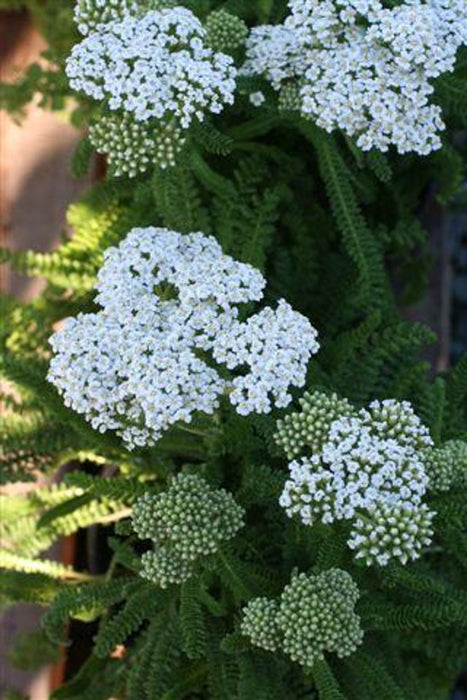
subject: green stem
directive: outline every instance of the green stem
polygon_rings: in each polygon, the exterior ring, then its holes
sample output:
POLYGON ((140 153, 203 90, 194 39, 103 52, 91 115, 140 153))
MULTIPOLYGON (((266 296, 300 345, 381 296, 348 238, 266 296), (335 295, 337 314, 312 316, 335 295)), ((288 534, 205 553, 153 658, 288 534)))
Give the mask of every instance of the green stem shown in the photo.
POLYGON ((110 524, 131 516, 132 512, 132 508, 125 508, 110 514, 102 517, 96 520, 94 524, 98 524, 105 525, 110 524))
POLYGON ((88 583, 96 582, 100 582, 105 580, 105 576, 101 575, 94 575, 87 573, 70 570, 69 572, 65 572, 61 578, 72 581, 88 583))
POLYGON ((199 430, 192 428, 190 428, 186 426, 181 424, 177 424, 175 427, 179 430, 190 434, 196 436, 204 438, 206 438, 210 437, 210 433, 199 430))

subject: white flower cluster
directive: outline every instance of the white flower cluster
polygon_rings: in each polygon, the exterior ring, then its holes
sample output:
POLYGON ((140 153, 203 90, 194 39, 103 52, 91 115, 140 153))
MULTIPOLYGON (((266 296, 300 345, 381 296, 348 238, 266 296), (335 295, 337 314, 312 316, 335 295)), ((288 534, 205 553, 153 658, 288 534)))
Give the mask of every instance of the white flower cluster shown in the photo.
POLYGON ((106 251, 104 264, 99 273, 96 300, 103 311, 71 319, 50 339, 54 352, 48 377, 64 397, 65 404, 82 414, 99 431, 116 430, 130 448, 152 444, 172 425, 190 421, 197 412, 212 413, 218 408, 221 395, 226 393, 239 414, 270 411, 273 406, 285 406, 291 399, 287 388, 304 385, 309 358, 318 350, 317 333, 308 320, 281 299, 276 310, 267 308, 241 322, 237 305, 262 299, 265 280, 259 271, 224 254, 216 240, 201 233, 183 234, 165 229, 133 229, 119 246, 106 251), (221 377, 214 362, 224 363, 239 376, 221 377))
POLYGON ((176 165, 176 158, 182 149, 185 142, 184 132, 173 122, 164 123, 156 121, 155 125, 152 121, 138 122, 130 114, 107 116, 103 117, 89 128, 89 139, 98 152, 107 155, 110 175, 118 177, 124 175, 134 177, 153 167, 164 169, 176 165))
POLYGON ((408 0, 388 10, 379 0, 289 0, 290 13, 282 25, 264 25, 253 29, 247 42, 247 59, 242 70, 246 75, 263 75, 277 91, 287 90, 286 106, 293 104, 289 87, 292 83, 300 94, 299 111, 329 132, 339 128, 355 139, 362 150, 374 148, 385 151, 393 144, 401 154, 413 151, 424 155, 441 146, 439 133, 444 127, 440 108, 428 101, 433 92, 432 79, 453 70, 459 47, 467 42, 467 3, 463 0, 408 0))
POLYGON ((286 407, 292 399, 288 386, 302 387, 305 382, 307 366, 312 354, 318 350, 317 333, 306 318, 294 311, 286 301, 280 299, 276 311, 269 307, 252 316, 245 322, 236 321, 218 335, 213 350, 213 355, 217 362, 225 364, 232 370, 244 366, 249 368, 248 374, 235 378, 232 383, 233 389, 230 395, 230 400, 237 408, 237 412, 244 415, 254 412, 259 413, 268 413, 271 408, 271 394, 273 403, 278 407, 286 407))
POLYGON ((199 233, 182 234, 166 229, 149 227, 145 229, 133 229, 118 246, 108 249, 104 254, 104 264, 99 273, 96 288, 99 292, 96 301, 109 312, 126 317, 146 306, 151 308, 158 307, 168 291, 160 286, 166 284, 173 288, 183 308, 207 302, 206 312, 210 310, 213 303, 226 310, 234 305, 249 301, 258 301, 262 299, 265 280, 260 271, 247 264, 235 261, 230 256, 224 255, 221 247, 214 237, 199 233))
POLYGON ((352 654, 363 641, 363 632, 360 626, 360 620, 354 609, 359 597, 359 592, 356 584, 347 572, 339 569, 330 569, 318 575, 298 574, 284 589, 278 601, 265 598, 254 599, 245 607, 241 627, 242 634, 250 638, 252 644, 268 651, 282 650, 294 661, 309 668, 318 660, 323 659, 325 653, 335 653, 341 658, 352 654))
POLYGON ((259 91, 252 93, 249 96, 249 100, 252 105, 256 107, 259 107, 265 103, 266 99, 266 98, 263 92, 259 91))
POLYGON ((174 478, 166 491, 156 495, 146 494, 136 501, 133 511, 133 527, 140 539, 152 539, 155 550, 143 553, 141 576, 150 580, 163 588, 172 583, 181 583, 192 575, 194 567, 199 559, 215 553, 223 541, 231 539, 243 525, 243 510, 234 500, 231 494, 223 489, 212 489, 206 481, 195 475, 180 474, 174 478))
POLYGON ((279 501, 290 517, 298 514, 304 524, 309 525, 319 522, 328 524, 341 520, 353 522, 348 544, 367 565, 376 564, 383 566, 395 558, 403 563, 419 557, 422 549, 431 542, 433 515, 423 503, 429 481, 422 456, 432 443, 428 431, 415 414, 409 403, 390 400, 373 402, 368 409, 346 411, 342 402, 342 415, 335 417, 341 408, 337 397, 324 397, 318 393, 309 397, 303 414, 312 418, 310 428, 296 419, 280 425, 279 441, 285 445, 289 453, 304 444, 319 448, 311 456, 294 461, 289 465, 290 475, 279 501), (329 422, 324 412, 327 404, 330 408, 329 422), (309 409, 315 395, 316 410, 309 409), (294 430, 298 435, 298 440, 293 439, 294 430), (312 424, 316 414, 317 426, 312 424), (323 438, 323 428, 328 434, 323 438))
POLYGON ((97 100, 104 100, 109 109, 132 113, 139 122, 154 117, 158 119, 175 118, 183 128, 188 128, 193 119, 203 120, 206 112, 220 113, 225 104, 233 104, 236 81, 236 71, 231 57, 213 50, 206 45, 206 31, 193 13, 186 8, 178 7, 148 12, 139 17, 125 16, 122 21, 115 20, 101 25, 74 47, 68 60, 66 70, 71 86, 97 100))

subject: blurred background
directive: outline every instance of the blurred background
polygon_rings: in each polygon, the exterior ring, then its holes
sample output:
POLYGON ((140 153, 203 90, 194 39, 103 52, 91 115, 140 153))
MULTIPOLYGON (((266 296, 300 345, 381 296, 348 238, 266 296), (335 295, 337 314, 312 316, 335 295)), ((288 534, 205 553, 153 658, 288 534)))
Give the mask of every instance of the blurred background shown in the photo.
MULTIPOLYGON (((36 104, 31 104, 19 123, 0 111, 0 244, 18 249, 29 248, 44 251, 54 246, 65 226, 65 213, 68 205, 90 181, 73 179, 69 172, 69 160, 80 135, 67 123, 66 115, 44 111, 36 104)), ((427 351, 427 358, 437 371, 445 369, 467 348, 467 219, 466 208, 446 214, 441 211, 433 197, 428 196, 421 217, 430 234, 430 252, 433 262, 429 292, 423 302, 409 312, 410 318, 427 324, 438 333, 438 343, 427 351)), ((33 672, 12 668, 12 639, 16 633, 37 629, 41 611, 30 606, 0 611, 0 700, 18 700, 26 696, 32 700, 46 700, 54 683, 58 682, 63 669, 60 665, 33 672)), ((33 62, 39 61, 46 44, 25 12, 0 11, 0 81, 10 81, 33 62)), ((0 288, 24 299, 30 298, 40 290, 40 281, 28 280, 12 274, 4 266, 0 266, 0 288)), ((467 699, 467 682, 461 679, 453 697, 457 700, 467 699)), ((53 552, 57 558, 70 558, 70 543, 65 543, 65 550, 53 552)))
MULTIPOLYGON (((0 110, 0 245, 18 249, 29 247, 41 251, 53 248, 64 228, 66 207, 89 183, 71 178, 69 171, 69 160, 80 134, 67 123, 66 115, 42 110, 37 104, 31 104, 20 122, 16 122, 4 112, 0 110)), ((34 700, 47 700, 51 687, 60 674, 61 668, 47 668, 38 673, 14 668, 12 664, 22 660, 13 658, 12 641, 16 633, 38 629, 40 610, 30 606, 0 611, 0 699, 5 700, 16 696, 7 694, 12 688, 34 700)), ((47 45, 25 12, 0 11, 0 81, 11 81, 30 64, 37 61, 47 45)), ((40 281, 27 279, 11 273, 5 266, 0 266, 0 288, 24 299, 32 298, 40 289, 40 281)), ((55 557, 63 558, 63 552, 54 552, 55 557)), ((7 488, 18 491, 18 486, 7 488)))

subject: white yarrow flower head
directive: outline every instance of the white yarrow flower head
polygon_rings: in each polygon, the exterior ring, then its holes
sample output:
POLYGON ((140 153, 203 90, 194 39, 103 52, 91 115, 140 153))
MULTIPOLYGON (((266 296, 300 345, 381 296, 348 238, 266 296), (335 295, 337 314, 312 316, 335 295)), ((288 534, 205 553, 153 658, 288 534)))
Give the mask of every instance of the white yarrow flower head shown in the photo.
POLYGON ((395 559, 403 563, 419 557, 423 548, 431 542, 433 514, 423 502, 430 482, 426 467, 432 444, 431 436, 408 402, 399 402, 394 400, 374 401, 368 408, 357 411, 346 401, 317 392, 306 395, 301 411, 278 423, 277 442, 292 456, 311 448, 312 455, 296 459, 289 464, 289 476, 279 501, 289 517, 298 516, 305 525, 312 526, 317 523, 330 524, 339 521, 346 521, 352 524, 348 545, 367 565, 385 565, 395 559))
POLYGON ((175 118, 183 128, 188 128, 194 119, 202 120, 207 112, 219 114, 226 104, 233 104, 236 84, 236 69, 230 56, 212 50, 206 43, 206 32, 201 23, 191 11, 182 6, 158 11, 151 11, 136 17, 128 15, 121 19, 98 25, 95 30, 74 47, 67 61, 66 71, 72 87, 99 101, 104 101, 110 110, 120 110, 133 114, 136 120, 144 121, 152 117, 159 119, 175 118))
POLYGON ((458 49, 467 42, 467 3, 463 0, 409 0, 390 9, 384 8, 379 0, 351 0, 344 4, 327 0, 289 0, 290 13, 281 25, 265 25, 253 28, 247 42, 247 55, 242 74, 264 76, 279 94, 281 108, 296 110, 330 133, 337 128, 356 139, 358 147, 364 150, 375 148, 385 152, 392 144, 400 153, 415 152, 424 155, 441 146, 440 134, 444 128, 441 109, 428 101, 433 92, 432 79, 453 70, 458 49))
POLYGON ((239 305, 262 300, 265 280, 259 271, 224 254, 216 239, 200 233, 182 234, 165 228, 133 229, 119 246, 106 251, 98 277, 96 302, 103 308, 96 314, 82 314, 68 321, 50 340, 54 352, 48 376, 71 408, 84 415, 94 428, 103 432, 114 429, 130 449, 153 444, 173 425, 190 422, 197 413, 212 414, 219 406, 222 395, 226 395, 239 414, 268 413, 275 407, 285 407, 291 400, 290 387, 303 387, 310 357, 318 351, 317 333, 308 320, 281 299, 275 310, 268 307, 244 320, 239 319, 239 305), (230 372, 220 371, 220 365, 225 365, 230 372))
POLYGON ((214 237, 199 232, 183 234, 164 228, 134 228, 117 247, 109 248, 104 254, 104 264, 98 275, 96 300, 104 309, 115 314, 133 314, 145 305, 152 306, 161 302, 167 291, 167 286, 173 289, 180 302, 186 307, 205 302, 212 302, 225 309, 244 302, 261 300, 266 282, 260 271, 247 264, 239 262, 224 254, 221 247, 214 237))

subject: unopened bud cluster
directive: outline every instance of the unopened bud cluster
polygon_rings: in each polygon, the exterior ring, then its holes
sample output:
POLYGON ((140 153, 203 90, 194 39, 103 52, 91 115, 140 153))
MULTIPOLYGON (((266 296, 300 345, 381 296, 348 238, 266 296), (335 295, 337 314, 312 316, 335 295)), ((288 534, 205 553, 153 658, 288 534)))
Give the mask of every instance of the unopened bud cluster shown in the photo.
POLYGON ((107 155, 110 176, 124 176, 135 177, 153 167, 163 169, 174 166, 178 155, 182 149, 185 142, 183 131, 173 122, 164 123, 153 120, 138 122, 129 113, 122 116, 117 115, 105 116, 89 128, 89 139, 98 152, 107 155))
POLYGON ((382 502, 378 502, 368 508, 367 517, 358 517, 354 522, 351 535, 348 541, 348 546, 356 552, 356 558, 361 559, 368 565, 383 565, 392 560, 397 560, 404 564, 421 556, 423 549, 431 543, 433 534, 433 519, 435 514, 424 504, 414 508, 404 504, 394 505, 382 502))
POLYGON ((290 477, 285 484, 280 503, 290 517, 298 515, 305 525, 311 526, 318 522, 329 524, 344 520, 353 524, 347 544, 355 551, 355 557, 370 565, 376 564, 383 566, 395 559, 403 563, 418 558, 424 548, 431 542, 433 514, 423 502, 429 483, 424 456, 432 451, 432 439, 409 403, 390 400, 372 402, 368 408, 357 411, 345 400, 315 392, 304 397, 301 413, 292 414, 278 424, 277 440, 289 457, 308 450, 309 456, 292 461, 289 466, 290 477))
POLYGON ((122 20, 127 16, 136 16, 150 10, 158 10, 172 6, 175 3, 170 0, 78 0, 75 6, 74 17, 79 31, 84 35, 88 34, 96 29, 101 25, 108 23, 115 20, 122 20))
POLYGON ((195 475, 181 474, 175 477, 166 491, 156 495, 146 494, 136 501, 133 513, 133 527, 140 539, 152 539, 154 550, 143 554, 141 576, 152 581, 162 588, 174 583, 181 583, 191 576, 194 567, 201 558, 215 553, 223 542, 232 538, 243 525, 243 510, 225 489, 212 489, 206 481, 195 475))
POLYGON ((454 487, 464 487, 467 483, 467 442, 460 440, 450 440, 440 446, 440 447, 425 451, 422 455, 423 462, 429 479, 429 485, 431 490, 440 492, 447 491, 454 487))
POLYGON ((284 589, 279 599, 271 600, 264 598, 253 599, 245 608, 241 625, 241 632, 249 638, 252 644, 268 651, 276 651, 281 650, 294 661, 305 667, 311 667, 327 653, 334 653, 341 658, 351 655, 362 642, 363 634, 355 607, 359 597, 359 592, 356 584, 348 573, 339 569, 331 569, 318 575, 309 575, 302 573, 294 577, 284 589))
POLYGON ((313 453, 319 452, 326 440, 333 421, 344 415, 351 415, 354 409, 347 399, 341 399, 335 394, 328 395, 318 391, 310 393, 305 393, 299 401, 301 407, 300 411, 288 414, 284 419, 278 421, 275 437, 277 444, 282 448, 286 455, 290 459, 303 452, 306 447, 313 453))
POLYGON ((228 53, 244 45, 248 35, 248 27, 242 19, 223 10, 218 10, 209 14, 206 20, 205 26, 207 35, 206 39, 209 46, 214 50, 228 53))
POLYGON ((408 401, 383 400, 385 401, 373 401, 366 410, 358 412, 363 425, 369 429, 373 436, 386 440, 395 440, 400 446, 415 450, 421 450, 432 446, 433 442, 428 429, 420 420, 408 401))

